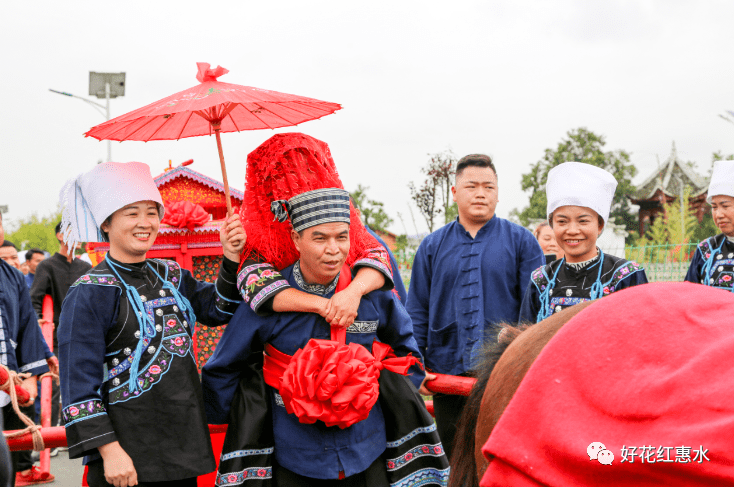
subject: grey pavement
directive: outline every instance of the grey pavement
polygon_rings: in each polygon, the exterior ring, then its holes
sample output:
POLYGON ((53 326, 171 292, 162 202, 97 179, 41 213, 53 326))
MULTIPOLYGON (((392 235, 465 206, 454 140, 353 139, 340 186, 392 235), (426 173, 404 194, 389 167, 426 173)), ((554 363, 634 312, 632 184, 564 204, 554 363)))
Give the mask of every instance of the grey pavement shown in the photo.
MULTIPOLYGON (((67 451, 63 452, 59 452, 57 456, 51 458, 50 472, 55 476, 55 481, 51 483, 41 484, 56 487, 78 487, 82 485, 83 472, 84 468, 81 459, 77 459, 69 460, 67 451)), ((38 462, 34 465, 39 466, 38 462)))

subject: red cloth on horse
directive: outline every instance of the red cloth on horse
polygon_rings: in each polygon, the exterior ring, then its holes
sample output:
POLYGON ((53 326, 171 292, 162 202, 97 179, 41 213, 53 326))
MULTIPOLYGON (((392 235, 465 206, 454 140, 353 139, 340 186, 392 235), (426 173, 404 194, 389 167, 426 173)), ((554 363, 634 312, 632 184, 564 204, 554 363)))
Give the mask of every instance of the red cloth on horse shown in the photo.
POLYGON ((480 485, 489 486, 646 485, 689 486, 731 485, 734 474, 734 402, 732 398, 732 358, 734 354, 734 329, 730 320, 734 309, 734 294, 691 283, 654 283, 627 289, 602 299, 576 315, 550 341, 533 364, 482 450, 490 462, 480 485), (601 442, 607 451, 602 458, 614 459, 611 464, 603 464, 586 453, 592 442, 601 442))

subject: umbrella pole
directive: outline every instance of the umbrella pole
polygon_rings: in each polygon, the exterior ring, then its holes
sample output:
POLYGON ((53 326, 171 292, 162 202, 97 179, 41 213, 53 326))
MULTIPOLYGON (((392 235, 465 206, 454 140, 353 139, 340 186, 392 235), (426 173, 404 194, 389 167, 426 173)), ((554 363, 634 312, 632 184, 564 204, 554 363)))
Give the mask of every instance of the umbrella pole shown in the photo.
POLYGON ((232 209, 227 175, 220 134, 220 124, 212 124, 212 128, 214 129, 218 149, 221 168, 223 178, 223 182, 227 207, 227 214, 229 218, 233 214, 232 209))

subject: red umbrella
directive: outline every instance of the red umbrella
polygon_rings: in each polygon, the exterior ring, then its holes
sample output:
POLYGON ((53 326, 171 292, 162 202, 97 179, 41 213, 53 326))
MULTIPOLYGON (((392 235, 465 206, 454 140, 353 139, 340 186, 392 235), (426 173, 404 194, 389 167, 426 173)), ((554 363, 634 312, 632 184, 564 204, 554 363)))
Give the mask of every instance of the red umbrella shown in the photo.
POLYGON ((217 77, 227 74, 228 70, 219 66, 215 69, 210 69, 210 63, 197 63, 198 70, 197 79, 200 84, 91 128, 85 135, 100 140, 125 141, 174 140, 189 137, 215 134, 218 148, 229 216, 232 212, 225 164, 219 132, 230 132, 292 126, 328 115, 340 109, 341 105, 309 98, 251 87, 225 83, 217 81, 217 77))

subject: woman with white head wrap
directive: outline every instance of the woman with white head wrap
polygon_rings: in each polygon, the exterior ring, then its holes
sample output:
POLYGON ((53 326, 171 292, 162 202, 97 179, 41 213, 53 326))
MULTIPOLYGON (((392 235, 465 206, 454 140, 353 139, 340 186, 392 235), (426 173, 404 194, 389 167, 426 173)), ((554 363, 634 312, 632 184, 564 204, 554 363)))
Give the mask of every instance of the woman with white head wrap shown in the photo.
POLYGON ((608 219, 617 182, 612 174, 596 166, 577 162, 567 162, 555 167, 549 172, 546 186, 548 221, 565 256, 561 259, 539 268, 533 272, 521 306, 519 321, 536 323, 567 307, 583 302, 597 299, 624 288, 646 283, 647 279, 643 268, 637 263, 603 253, 596 245, 608 219))
POLYGON ((155 241, 164 211, 163 202, 147 165, 138 162, 122 163, 109 162, 99 165, 67 183, 62 192, 63 213, 62 230, 66 242, 72 247, 80 242, 110 241, 110 250, 104 260, 71 287, 62 307, 58 335, 60 352, 63 413, 71 459, 84 456, 89 467, 88 480, 90 486, 155 485, 159 482, 175 481, 177 486, 196 486, 196 477, 216 469, 203 410, 203 401, 197 368, 193 357, 191 336, 195 322, 213 326, 227 323, 241 300, 235 284, 240 252, 246 237, 236 214, 228 218, 220 231, 224 257, 217 281, 213 284, 198 282, 175 262, 145 258, 155 241))
POLYGON ((707 202, 711 205, 714 222, 722 233, 707 239, 699 243, 690 265, 685 280, 734 292, 734 160, 724 160, 715 162, 707 197, 707 202))

